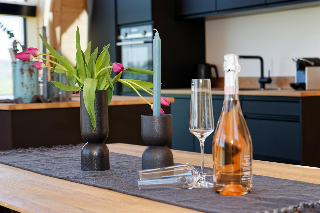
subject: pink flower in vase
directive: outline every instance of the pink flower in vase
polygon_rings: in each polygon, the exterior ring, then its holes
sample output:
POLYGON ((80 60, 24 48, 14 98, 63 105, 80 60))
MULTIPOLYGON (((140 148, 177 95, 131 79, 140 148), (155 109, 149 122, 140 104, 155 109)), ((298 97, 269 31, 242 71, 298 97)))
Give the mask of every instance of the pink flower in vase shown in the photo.
MULTIPOLYGON (((164 110, 161 108, 160 109, 160 114, 165 114, 164 110)), ((153 111, 153 104, 151 104, 151 108, 153 111)))
POLYGON ((39 54, 40 56, 40 50, 39 52, 38 48, 28 47, 30 48, 27 48, 26 52, 31 54, 32 56, 37 57, 39 54))
POLYGON ((20 52, 16 54, 16 58, 21 60, 24 61, 30 61, 34 58, 33 57, 30 53, 24 52, 20 52))
POLYGON ((42 62, 35 62, 34 65, 35 68, 39 70, 43 70, 41 69, 45 68, 45 64, 42 62))
POLYGON ((113 63, 112 68, 115 73, 119 73, 123 71, 124 69, 123 65, 120 63, 115 63, 117 62, 113 63))
POLYGON ((166 99, 167 98, 161 97, 161 105, 166 106, 170 106, 170 102, 166 99))

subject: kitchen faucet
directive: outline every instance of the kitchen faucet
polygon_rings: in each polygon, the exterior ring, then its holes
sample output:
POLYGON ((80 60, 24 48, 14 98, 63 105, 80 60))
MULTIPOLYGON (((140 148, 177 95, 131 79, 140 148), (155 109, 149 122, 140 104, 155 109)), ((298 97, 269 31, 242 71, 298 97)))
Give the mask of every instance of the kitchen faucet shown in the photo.
POLYGON ((264 67, 263 58, 260 56, 251 56, 239 55, 239 59, 258 59, 260 60, 261 72, 261 76, 259 80, 260 86, 260 90, 264 90, 265 88, 265 84, 267 83, 271 83, 272 81, 272 79, 270 77, 270 71, 269 69, 269 74, 268 78, 265 78, 264 75, 264 67))

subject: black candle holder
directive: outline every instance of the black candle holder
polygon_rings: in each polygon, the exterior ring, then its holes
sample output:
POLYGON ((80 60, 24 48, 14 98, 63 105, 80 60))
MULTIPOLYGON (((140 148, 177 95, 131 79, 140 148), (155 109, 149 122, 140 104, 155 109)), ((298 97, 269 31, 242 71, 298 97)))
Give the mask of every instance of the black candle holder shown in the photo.
POLYGON ((172 135, 172 114, 165 114, 160 116, 144 115, 141 116, 141 135, 143 140, 148 147, 144 150, 142 157, 142 168, 143 170, 147 169, 151 169, 172 166, 174 165, 173 156, 172 152, 166 145, 171 141, 172 135))

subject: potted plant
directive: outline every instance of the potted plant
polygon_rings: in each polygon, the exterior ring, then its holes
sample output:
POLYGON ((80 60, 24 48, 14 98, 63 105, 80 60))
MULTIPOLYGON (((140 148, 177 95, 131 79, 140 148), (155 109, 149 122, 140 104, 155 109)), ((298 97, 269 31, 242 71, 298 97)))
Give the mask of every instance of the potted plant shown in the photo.
MULTIPOLYGON (((65 85, 59 82, 51 81, 54 85, 63 90, 76 92, 80 91, 81 131, 82 138, 88 142, 83 146, 81 154, 81 166, 82 170, 100 171, 109 169, 109 150, 104 142, 108 135, 109 128, 108 119, 108 105, 111 102, 114 89, 113 83, 119 82, 135 90, 139 96, 147 102, 152 108, 152 104, 142 97, 138 90, 143 90, 152 95, 152 90, 153 84, 150 82, 128 79, 121 79, 122 71, 130 72, 134 74, 147 74, 152 76, 153 72, 149 70, 133 68, 125 68, 119 63, 111 63, 108 49, 109 45, 105 46, 98 57, 98 47, 91 53, 91 42, 89 42, 85 51, 81 50, 79 28, 77 28, 76 35, 76 65, 73 67, 69 60, 55 51, 44 39, 40 34, 40 37, 50 53, 47 59, 39 57, 42 53, 37 48, 30 48, 25 52, 16 54, 18 59, 29 61, 33 59, 45 60, 49 61, 53 64, 52 68, 55 73, 65 73, 71 85, 65 85), (110 78, 112 70, 117 74, 114 78, 110 78)), ((33 65, 39 69, 47 67, 43 62, 37 62, 33 65)))

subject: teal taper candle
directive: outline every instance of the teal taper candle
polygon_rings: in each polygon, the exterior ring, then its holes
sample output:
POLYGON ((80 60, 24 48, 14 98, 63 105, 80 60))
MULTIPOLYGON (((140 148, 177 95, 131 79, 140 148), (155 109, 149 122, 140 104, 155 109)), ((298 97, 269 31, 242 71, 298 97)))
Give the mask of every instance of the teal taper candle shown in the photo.
POLYGON ((156 31, 153 41, 153 116, 160 116, 160 111, 161 103, 160 105, 161 99, 160 101, 161 97, 161 40, 158 31, 156 31))

